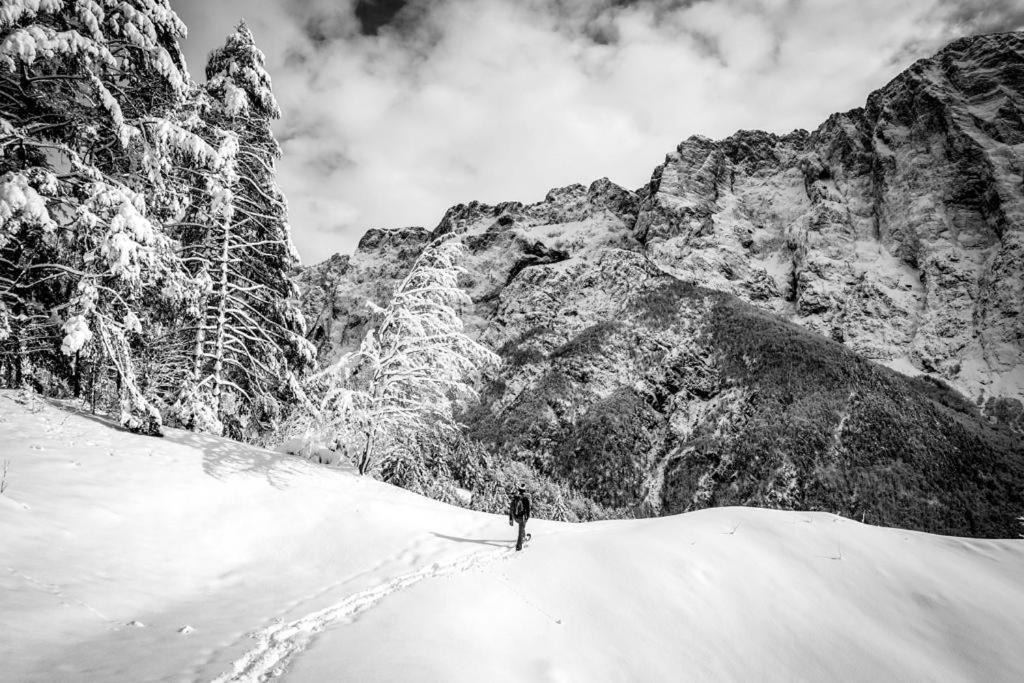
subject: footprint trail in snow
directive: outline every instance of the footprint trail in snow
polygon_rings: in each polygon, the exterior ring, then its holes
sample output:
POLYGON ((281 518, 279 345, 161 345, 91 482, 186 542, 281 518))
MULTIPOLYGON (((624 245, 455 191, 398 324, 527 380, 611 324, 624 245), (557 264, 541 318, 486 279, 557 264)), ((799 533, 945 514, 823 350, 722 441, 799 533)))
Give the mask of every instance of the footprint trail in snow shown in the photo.
POLYGON ((489 550, 468 554, 448 561, 436 561, 421 569, 400 576, 378 586, 351 595, 333 605, 287 623, 277 623, 253 634, 259 644, 234 662, 232 670, 215 679, 212 683, 252 683, 266 680, 281 675, 294 656, 307 648, 312 638, 333 624, 346 619, 350 619, 372 607, 388 596, 426 579, 441 577, 485 566, 500 558, 509 556, 509 550, 489 550))

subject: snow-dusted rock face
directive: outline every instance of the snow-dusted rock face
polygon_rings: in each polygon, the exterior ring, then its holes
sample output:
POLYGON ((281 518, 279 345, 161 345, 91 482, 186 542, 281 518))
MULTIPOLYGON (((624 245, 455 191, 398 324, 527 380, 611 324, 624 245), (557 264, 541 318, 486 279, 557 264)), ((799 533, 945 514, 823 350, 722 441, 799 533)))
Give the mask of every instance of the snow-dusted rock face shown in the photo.
POLYGON ((386 303, 398 281, 407 273, 415 259, 431 239, 430 232, 420 226, 391 230, 370 229, 361 239, 356 252, 351 256, 338 254, 319 264, 302 270, 297 277, 302 297, 303 312, 309 325, 311 339, 319 345, 321 356, 329 357, 337 349, 347 350, 358 346, 364 335, 369 317, 366 302, 386 303))
POLYGON ((871 94, 864 108, 832 116, 812 134, 800 131, 784 136, 744 131, 717 143, 700 137, 688 138, 655 170, 634 230, 648 255, 672 273, 732 293, 843 343, 863 355, 909 373, 934 372, 980 402, 996 395, 1020 399, 1024 390, 1024 185, 1024 35, 1017 33, 961 39, 932 58, 920 61, 883 88, 871 94))
MULTIPOLYGON (((685 140, 654 171, 650 184, 633 193, 606 180, 552 190, 543 201, 528 205, 513 201, 492 206, 474 202, 449 209, 432 235, 456 233, 469 248, 467 284, 479 306, 466 317, 482 329, 492 312, 495 298, 523 267, 577 256, 606 246, 639 251, 674 276, 734 294, 762 308, 843 343, 861 355, 911 375, 926 373, 948 381, 980 405, 1003 396, 1016 402, 1024 396, 1024 33, 971 37, 952 43, 931 59, 922 60, 869 97, 865 107, 831 117, 814 132, 799 131, 783 136, 745 130, 719 142, 696 136, 685 140)), ((339 272, 339 298, 334 303, 335 328, 361 330, 361 299, 384 297, 431 235, 420 229, 402 229, 392 234, 371 230, 346 268, 336 259, 311 269, 339 272)), ((334 341, 350 346, 356 336, 342 333, 334 341)))
POLYGON ((315 339, 321 343, 321 354, 329 358, 336 350, 357 347, 367 324, 366 300, 384 305, 398 281, 407 273, 416 257, 432 239, 452 233, 467 247, 464 284, 476 305, 473 310, 462 311, 469 327, 480 332, 488 326, 500 293, 527 267, 561 261, 606 246, 640 249, 631 232, 639 202, 636 195, 604 179, 595 182, 588 188, 577 185, 552 190, 543 201, 528 206, 515 201, 492 206, 475 202, 451 207, 433 232, 420 228, 367 231, 352 257, 338 255, 302 271, 298 277, 303 296, 305 314, 316 328, 315 339))

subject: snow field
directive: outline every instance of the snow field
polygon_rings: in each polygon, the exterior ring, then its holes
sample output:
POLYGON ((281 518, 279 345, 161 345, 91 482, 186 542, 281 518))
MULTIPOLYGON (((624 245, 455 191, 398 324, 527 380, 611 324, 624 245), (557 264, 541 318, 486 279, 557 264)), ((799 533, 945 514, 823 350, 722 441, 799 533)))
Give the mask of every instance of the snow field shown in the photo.
POLYGON ((329 680, 332 672, 344 671, 348 680, 371 681, 732 681, 1023 680, 1024 660, 1018 644, 1024 632, 1024 542, 959 539, 869 526, 825 513, 797 513, 745 508, 722 508, 658 519, 561 526, 535 535, 528 550, 510 562, 489 565, 485 570, 417 584, 383 602, 352 625, 325 630, 290 671, 289 681, 329 680))
POLYGON ((172 430, 164 440, 127 434, 101 419, 73 413, 48 404, 33 414, 14 401, 15 392, 0 391, 0 459, 10 461, 6 491, 0 502, 0 680, 23 681, 84 680, 212 680, 255 644, 249 635, 278 619, 290 621, 435 562, 448 562, 469 550, 431 534, 434 529, 462 534, 479 526, 481 515, 449 507, 349 473, 316 466, 298 458, 251 448, 231 441, 172 430))
POLYGON ((172 430, 164 440, 127 434, 98 418, 46 403, 33 413, 6 391, 0 393, 0 459, 10 461, 0 518, 0 681, 256 681, 279 676, 288 681, 385 681, 1024 680, 1024 541, 959 539, 869 526, 828 514, 725 507, 666 518, 574 525, 531 520, 533 539, 522 554, 510 550, 515 534, 504 518, 447 506, 352 474, 229 441, 172 430))

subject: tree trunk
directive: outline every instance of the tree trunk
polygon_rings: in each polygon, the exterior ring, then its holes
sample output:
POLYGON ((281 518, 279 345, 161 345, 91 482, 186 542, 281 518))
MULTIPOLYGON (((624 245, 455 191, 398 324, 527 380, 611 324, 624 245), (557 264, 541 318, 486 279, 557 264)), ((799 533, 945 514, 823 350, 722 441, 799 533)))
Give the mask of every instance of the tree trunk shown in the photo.
POLYGON ((96 413, 96 383, 97 377, 98 359, 96 359, 92 365, 90 375, 90 407, 92 415, 96 413))
POLYGON ((81 397, 81 362, 80 351, 76 351, 74 356, 73 375, 73 395, 76 400, 81 397))
POLYGON ((223 367, 223 360, 225 349, 225 330, 227 322, 227 292, 229 284, 229 274, 228 265, 230 257, 229 243, 230 237, 230 225, 224 224, 223 231, 222 249, 220 256, 220 272, 218 312, 216 332, 214 369, 214 392, 218 419, 223 423, 222 399, 223 367))
POLYGON ((17 352, 13 360, 14 364, 15 384, 15 388, 22 388, 24 384, 24 345, 20 334, 17 341, 17 352))
POLYGON ((370 471, 372 463, 373 449, 375 443, 376 429, 376 425, 372 424, 368 430, 366 444, 358 463, 358 471, 360 475, 365 475, 370 471))
MULTIPOLYGON (((373 463, 373 449, 375 442, 377 427, 376 421, 370 423, 367 433, 367 442, 360 460, 358 469, 360 474, 365 474, 370 470, 373 463)), ((384 379, 379 366, 375 368, 373 378, 370 383, 374 387, 372 392, 373 400, 372 406, 379 405, 384 395, 384 379)))

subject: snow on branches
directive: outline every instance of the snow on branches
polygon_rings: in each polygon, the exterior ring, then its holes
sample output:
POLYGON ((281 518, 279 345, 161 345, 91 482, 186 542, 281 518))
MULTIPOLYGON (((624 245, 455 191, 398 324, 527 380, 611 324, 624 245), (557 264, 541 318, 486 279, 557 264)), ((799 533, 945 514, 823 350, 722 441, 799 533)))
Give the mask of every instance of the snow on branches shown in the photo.
POLYGON ((290 275, 298 261, 288 226, 286 201, 276 183, 275 159, 279 149, 270 127, 270 118, 278 114, 276 106, 249 106, 251 102, 273 103, 269 78, 262 70, 263 56, 244 24, 209 58, 211 79, 197 98, 201 133, 215 150, 212 173, 206 174, 203 189, 187 213, 179 236, 192 274, 207 283, 197 316, 181 329, 181 336, 192 348, 191 371, 173 407, 178 420, 194 429, 248 438, 277 427, 298 384, 297 375, 314 364, 314 352, 305 335, 305 322, 295 302, 297 296, 290 275), (247 103, 240 108, 240 96, 247 103))
POLYGON ((92 75, 103 76, 131 64, 151 71, 164 79, 172 91, 182 95, 187 84, 177 40, 185 36, 185 28, 166 0, 80 0, 66 3, 53 0, 9 0, 0 12, 0 29, 4 34, 0 46, 0 65, 13 73, 19 65, 31 68, 38 62, 73 59, 92 75))
POLYGON ((420 455, 413 446, 423 434, 442 435, 456 431, 454 416, 458 401, 475 395, 474 382, 482 371, 498 362, 498 356, 466 335, 457 310, 470 302, 468 296, 458 285, 461 243, 451 241, 434 243, 425 250, 396 289, 388 306, 377 310, 379 324, 366 335, 358 351, 346 355, 310 380, 305 434, 307 450, 323 446, 353 450, 360 473, 371 473, 389 458, 416 460, 420 455))
POLYGON ((280 110, 272 92, 271 79, 264 67, 265 58, 262 52, 256 47, 253 35, 243 21, 233 34, 229 36, 224 46, 212 52, 206 71, 209 91, 220 104, 225 115, 231 118, 251 116, 274 119, 280 117, 280 110))
MULTIPOLYGON (((33 186, 28 173, 6 173, 0 180, 0 248, 6 245, 7 241, 20 229, 26 225, 37 226, 48 233, 56 229, 56 224, 51 217, 44 200, 33 186)), ((37 172, 36 176, 44 175, 48 180, 53 179, 51 175, 37 172)))
MULTIPOLYGON (((0 346, 0 364, 17 384, 34 363, 67 372, 78 393, 83 364, 92 364, 93 373, 113 369, 121 399, 123 424, 147 431, 159 431, 160 416, 139 386, 136 349, 147 313, 167 295, 187 298, 190 288, 173 245, 150 209, 150 202, 163 206, 159 190, 165 178, 141 174, 135 169, 152 167, 143 160, 172 154, 159 139, 144 132, 153 121, 176 115, 188 82, 177 41, 185 31, 166 0, 81 0, 62 2, 19 0, 5 3, 0 16, 0 97, 5 103, 0 139, 0 287, 5 337, 0 346)), ((178 170, 160 169, 170 176, 178 170)))
POLYGON ((97 62, 113 67, 116 62, 112 54, 105 46, 93 39, 72 30, 66 31, 58 31, 46 26, 30 26, 26 28, 16 30, 6 36, 0 46, 0 64, 8 71, 14 72, 18 64, 31 66, 40 60, 51 60, 57 57, 67 58, 74 57, 86 64, 97 62))
POLYGON ((286 201, 276 183, 275 158, 280 154, 269 120, 279 115, 262 55, 244 24, 210 57, 210 82, 203 87, 189 80, 178 43, 186 29, 165 0, 5 0, 0 11, 0 274, 0 376, 17 386, 38 375, 78 397, 85 379, 117 395, 126 427, 158 432, 162 409, 171 407, 186 426, 247 438, 276 426, 299 385, 298 375, 315 362, 290 276, 298 261, 288 228, 286 201))
POLYGON ((22 20, 32 18, 41 13, 52 13, 61 10, 64 5, 64 0, 6 0, 4 4, 0 9, 0 31, 22 20))

